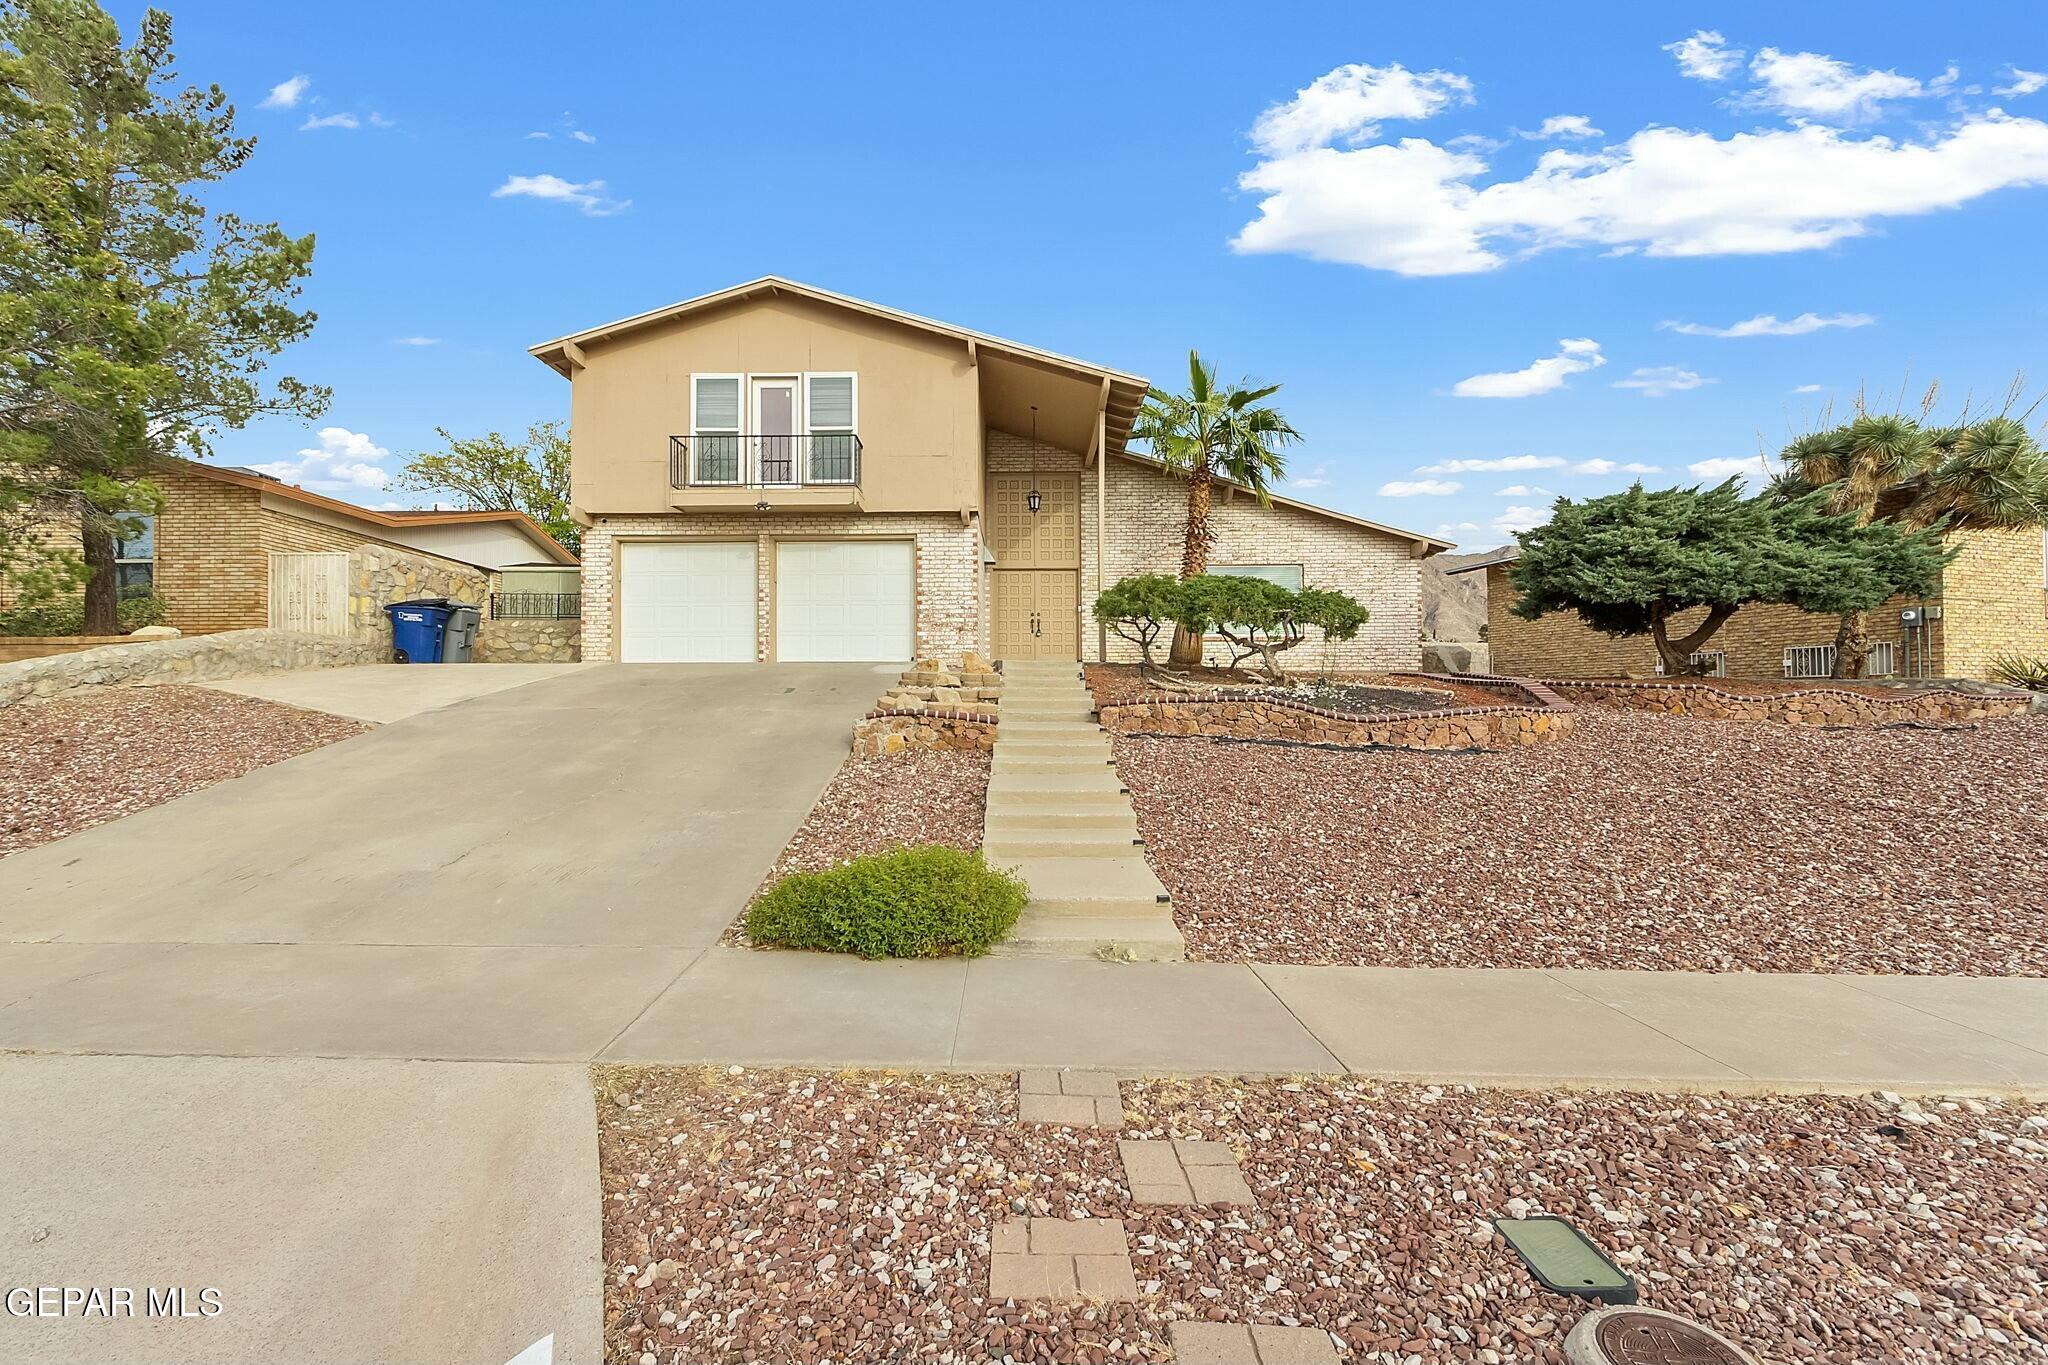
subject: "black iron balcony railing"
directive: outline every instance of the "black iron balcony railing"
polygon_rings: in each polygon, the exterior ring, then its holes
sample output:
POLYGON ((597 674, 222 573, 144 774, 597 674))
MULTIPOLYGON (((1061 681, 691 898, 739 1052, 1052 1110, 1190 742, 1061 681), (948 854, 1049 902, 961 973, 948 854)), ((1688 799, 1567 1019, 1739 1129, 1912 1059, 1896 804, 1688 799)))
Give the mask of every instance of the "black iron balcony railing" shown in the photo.
POLYGON ((701 435, 671 437, 671 483, 673 488, 708 487, 785 488, 811 486, 856 486, 860 483, 861 439, 855 434, 790 435, 701 435))

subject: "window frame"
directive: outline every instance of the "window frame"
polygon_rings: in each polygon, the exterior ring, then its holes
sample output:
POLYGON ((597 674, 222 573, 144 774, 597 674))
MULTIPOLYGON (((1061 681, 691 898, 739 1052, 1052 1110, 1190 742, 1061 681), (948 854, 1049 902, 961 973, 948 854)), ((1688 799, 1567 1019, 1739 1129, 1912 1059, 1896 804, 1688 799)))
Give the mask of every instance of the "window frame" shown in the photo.
MULTIPOLYGON (((1294 569, 1301 579, 1300 585, 1290 588, 1283 584, 1276 584, 1291 592, 1305 591, 1306 581, 1305 564, 1297 562, 1271 562, 1224 565, 1210 565, 1206 572, 1213 575, 1222 576, 1258 577, 1244 571, 1249 570, 1294 569)), ((1221 640, 1225 638, 1218 630, 1205 633, 1204 640, 1221 640)), ((1269 582, 1274 580, 1262 579, 1269 582)))
POLYGON ((147 556, 123 553, 130 539, 117 536, 114 540, 115 587, 117 597, 128 590, 129 585, 122 582, 123 571, 138 566, 147 566, 148 574, 147 588, 150 593, 155 592, 155 572, 157 560, 157 517, 153 514, 127 514, 135 520, 147 523, 145 534, 149 549, 147 556))
POLYGON ((689 377, 689 424, 691 441, 689 479, 691 485, 712 486, 744 486, 747 476, 744 442, 747 422, 748 376, 738 372, 692 372, 689 377), (703 380, 730 380, 735 384, 734 425, 730 428, 705 428, 699 418, 699 385, 703 380), (733 438, 735 476, 730 479, 708 479, 702 476, 700 461, 703 453, 697 439, 703 436, 727 436, 733 438))

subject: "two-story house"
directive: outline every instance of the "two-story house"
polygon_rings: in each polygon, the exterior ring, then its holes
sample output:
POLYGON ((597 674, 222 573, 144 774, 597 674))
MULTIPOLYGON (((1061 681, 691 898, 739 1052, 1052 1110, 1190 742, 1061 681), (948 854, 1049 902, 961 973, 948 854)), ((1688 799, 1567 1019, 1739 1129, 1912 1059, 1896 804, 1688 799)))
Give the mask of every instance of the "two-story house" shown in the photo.
MULTIPOLYGON (((632 662, 895 660, 976 652, 1006 659, 1131 657, 1129 647, 1088 618, 1095 593, 1127 574, 1178 570, 1186 485, 1125 445, 1148 386, 1145 378, 771 276, 540 344, 531 353, 572 382, 572 505, 583 534, 583 658, 632 662)), ((1419 561, 1448 543, 1277 496, 1267 505, 1226 489, 1217 509, 1213 569, 1348 591, 1368 605, 1373 619, 1353 642, 1302 645, 1302 663, 1356 670, 1416 666, 1419 652, 1419 561)))

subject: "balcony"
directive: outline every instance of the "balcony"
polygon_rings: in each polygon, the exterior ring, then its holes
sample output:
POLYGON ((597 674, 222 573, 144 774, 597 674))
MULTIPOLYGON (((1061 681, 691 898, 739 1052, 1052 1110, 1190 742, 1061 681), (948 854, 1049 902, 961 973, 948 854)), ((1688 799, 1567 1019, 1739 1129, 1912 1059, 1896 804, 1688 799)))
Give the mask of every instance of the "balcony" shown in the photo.
POLYGON ((776 510, 859 510, 862 443, 857 434, 839 433, 798 435, 718 435, 672 436, 670 454, 671 506, 681 509, 752 507, 776 510))

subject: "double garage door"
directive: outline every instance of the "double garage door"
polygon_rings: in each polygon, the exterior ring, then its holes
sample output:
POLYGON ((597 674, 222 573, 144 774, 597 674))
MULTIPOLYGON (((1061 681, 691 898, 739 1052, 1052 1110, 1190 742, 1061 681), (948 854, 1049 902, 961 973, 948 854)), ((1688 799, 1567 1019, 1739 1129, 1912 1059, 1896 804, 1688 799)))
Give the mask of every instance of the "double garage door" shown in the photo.
MULTIPOLYGON (((781 661, 898 661, 912 658, 914 625, 913 552, 909 540, 784 541, 774 545, 774 657, 781 661)), ((619 592, 620 659, 625 662, 750 662, 756 658, 758 560, 756 542, 623 542, 620 547, 619 592)))

